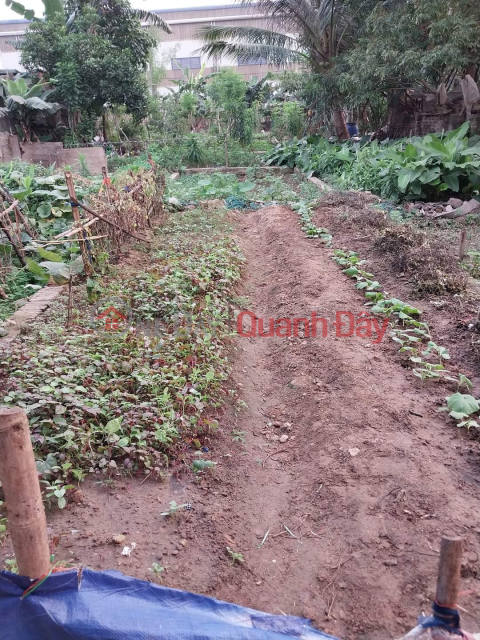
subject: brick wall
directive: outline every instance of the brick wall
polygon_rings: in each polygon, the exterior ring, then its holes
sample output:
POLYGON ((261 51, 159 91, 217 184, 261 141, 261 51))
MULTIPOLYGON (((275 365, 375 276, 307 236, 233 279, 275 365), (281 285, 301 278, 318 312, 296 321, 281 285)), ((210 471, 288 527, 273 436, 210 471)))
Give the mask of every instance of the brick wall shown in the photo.
MULTIPOLYGON (((445 114, 419 113, 413 114, 402 114, 398 117, 396 122, 391 122, 389 135, 394 138, 407 137, 411 135, 416 136, 423 136, 431 133, 454 130, 463 124, 465 120, 465 115, 453 113, 445 114)), ((471 120, 471 133, 480 133, 480 114, 473 114, 471 120)))

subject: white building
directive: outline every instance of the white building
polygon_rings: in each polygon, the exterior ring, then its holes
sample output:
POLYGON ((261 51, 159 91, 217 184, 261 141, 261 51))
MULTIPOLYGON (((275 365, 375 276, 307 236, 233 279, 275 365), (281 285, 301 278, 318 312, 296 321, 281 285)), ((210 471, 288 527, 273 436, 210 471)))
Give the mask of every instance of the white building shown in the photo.
MULTIPOLYGON (((206 25, 248 26, 266 28, 270 27, 269 20, 252 5, 248 7, 230 4, 218 6, 207 6, 191 8, 158 10, 154 12, 160 15, 172 28, 172 34, 161 32, 159 45, 156 57, 158 63, 167 69, 166 77, 161 84, 166 86, 171 85, 171 80, 182 78, 184 68, 192 69, 193 74, 198 72, 204 63, 206 65, 205 74, 227 67, 233 68, 248 80, 252 77, 261 78, 269 71, 278 71, 278 68, 266 64, 261 60, 252 60, 247 64, 238 64, 228 60, 221 59, 211 60, 195 52, 203 45, 197 35, 200 27, 206 25)), ((20 64, 20 54, 10 42, 22 40, 28 21, 20 19, 0 21, 0 70, 24 70, 20 64)))

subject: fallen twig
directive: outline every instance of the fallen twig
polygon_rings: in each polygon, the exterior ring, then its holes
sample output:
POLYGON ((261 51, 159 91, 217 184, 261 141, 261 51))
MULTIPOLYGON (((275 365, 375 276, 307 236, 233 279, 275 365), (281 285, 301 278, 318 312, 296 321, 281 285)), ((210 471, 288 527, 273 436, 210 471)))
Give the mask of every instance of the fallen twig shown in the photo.
POLYGON ((281 449, 271 453, 263 460, 262 464, 262 468, 265 468, 265 464, 268 459, 274 455, 278 454, 279 453, 287 452, 290 450, 286 449, 281 449))
POLYGON ((336 593, 334 592, 331 603, 330 604, 329 608, 327 612, 327 619, 330 619, 331 615, 330 616, 333 607, 334 601, 335 603, 336 593))
POLYGON ((153 471, 154 470, 150 471, 146 477, 141 481, 139 486, 141 486, 149 479, 153 472, 153 471))
POLYGON ((261 548, 266 541, 270 531, 270 529, 268 529, 263 538, 261 542, 257 547, 257 548, 261 548))
POLYGON ((337 567, 331 580, 323 590, 322 593, 322 597, 325 593, 330 587, 334 583, 340 569, 344 564, 350 560, 352 556, 348 556, 343 562, 341 558, 340 561, 337 567))

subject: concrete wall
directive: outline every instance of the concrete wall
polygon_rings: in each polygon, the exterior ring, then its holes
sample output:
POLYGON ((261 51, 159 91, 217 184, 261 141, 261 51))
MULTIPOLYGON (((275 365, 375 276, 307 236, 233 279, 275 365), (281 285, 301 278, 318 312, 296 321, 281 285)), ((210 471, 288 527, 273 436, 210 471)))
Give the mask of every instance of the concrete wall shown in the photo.
POLYGON ((63 149, 62 152, 62 165, 68 164, 72 166, 74 170, 80 169, 80 164, 78 159, 81 154, 85 155, 86 165, 92 174, 101 174, 102 168, 107 166, 107 159, 103 147, 79 147, 81 148, 63 149))
POLYGON ((79 156, 84 155, 86 164, 91 173, 96 174, 101 174, 101 168, 108 165, 103 147, 92 147, 64 149, 62 143, 58 142, 34 143, 31 144, 19 143, 18 136, 0 132, 0 162, 8 162, 15 158, 18 158, 25 162, 41 164, 47 166, 54 164, 60 169, 65 165, 70 165, 75 170, 80 169, 79 156))

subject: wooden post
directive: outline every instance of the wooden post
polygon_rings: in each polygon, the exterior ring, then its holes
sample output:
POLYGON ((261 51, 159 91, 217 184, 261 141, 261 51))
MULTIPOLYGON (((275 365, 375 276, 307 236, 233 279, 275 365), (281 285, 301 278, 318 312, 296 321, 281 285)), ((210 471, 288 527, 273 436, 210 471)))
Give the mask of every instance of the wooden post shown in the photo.
MULTIPOLYGON (((93 269, 88 256, 86 242, 80 242, 80 246, 84 267, 85 272, 87 276, 92 275, 93 269)), ((65 172, 65 177, 69 195, 71 202, 77 202, 76 194, 72 175, 70 171, 65 172)), ((78 206, 72 204, 73 217, 76 224, 81 227, 80 215, 79 213, 78 206)), ((81 228, 81 233, 84 239, 86 239, 86 232, 81 228)))
POLYGON ((8 526, 20 574, 34 579, 46 574, 50 569, 50 556, 45 515, 31 440, 28 420, 25 411, 18 407, 0 408, 0 477, 7 506, 8 526))
POLYGON ((462 261, 465 255, 466 241, 466 229, 463 229, 460 236, 459 254, 459 258, 461 262, 462 261))
POLYGON ((72 290, 73 282, 73 276, 70 272, 70 277, 68 283, 68 300, 67 313, 66 328, 69 328, 71 320, 73 304, 73 288, 72 290))
POLYGON ((458 537, 451 537, 443 536, 441 541, 440 556, 435 601, 440 605, 451 608, 455 608, 460 586, 460 576, 462 553, 462 538, 458 537))
MULTIPOLYGON (((14 241, 13 237, 9 230, 7 229, 6 224, 1 222, 1 215, 0 218, 0 231, 4 233, 10 243, 16 254, 23 268, 26 266, 26 262, 21 250, 19 248, 14 241)), ((8 216, 5 216, 5 220, 11 223, 8 216)), ((7 213, 5 212, 0 212, 1 213, 7 213)), ((22 249, 23 251, 23 246, 22 249)))
POLYGON ((109 188, 110 184, 110 180, 108 176, 108 174, 107 167, 102 167, 102 169, 103 181, 105 186, 107 198, 107 200, 110 204, 111 199, 110 196, 110 190, 109 188))

